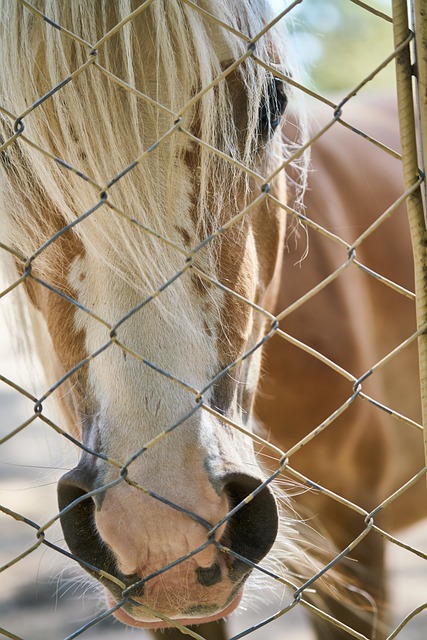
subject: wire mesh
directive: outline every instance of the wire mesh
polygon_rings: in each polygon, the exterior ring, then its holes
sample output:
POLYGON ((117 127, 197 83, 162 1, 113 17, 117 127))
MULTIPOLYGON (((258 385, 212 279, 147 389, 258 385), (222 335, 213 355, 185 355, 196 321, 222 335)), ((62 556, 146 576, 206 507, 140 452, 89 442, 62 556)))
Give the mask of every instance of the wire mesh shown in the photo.
MULTIPOLYGON (((0 148, 6 180, 10 177, 9 155, 19 146, 32 149, 53 166, 93 190, 93 206, 62 226, 28 255, 4 237, 0 244, 1 253, 13 260, 16 271, 1 290, 2 301, 11 300, 18 334, 27 330, 16 292, 30 294, 35 285, 104 330, 102 342, 40 392, 42 376, 37 370, 20 377, 5 360, 0 373, 6 404, 18 395, 23 402, 13 417, 2 420, 4 503, 0 506, 5 536, 2 551, 2 591, 8 594, 1 634, 12 639, 36 638, 28 622, 5 615, 23 581, 17 568, 37 584, 28 597, 37 605, 37 591, 43 589, 36 576, 46 554, 53 565, 59 557, 65 558, 65 573, 69 564, 88 569, 101 583, 113 586, 121 596, 113 606, 96 605, 90 613, 70 616, 57 633, 45 621, 41 637, 95 638, 98 630, 107 637, 114 611, 134 599, 143 586, 211 546, 253 568, 253 573, 281 593, 272 611, 264 602, 255 621, 244 616, 228 635, 234 639, 271 632, 278 621, 298 637, 291 621, 295 610, 305 609, 318 626, 324 620, 331 637, 374 638, 350 623, 342 610, 317 598, 323 578, 332 575, 330 588, 334 600, 348 600, 347 589, 336 576, 346 559, 355 557, 365 539, 386 540, 416 559, 424 572, 427 553, 394 532, 394 525, 426 516, 422 485, 427 469, 421 458, 423 422, 419 406, 425 411, 425 274, 424 175, 422 167, 423 131, 412 117, 415 109, 425 127, 424 79, 420 78, 420 100, 416 106, 416 64, 424 55, 422 36, 426 28, 418 5, 416 27, 408 28, 408 3, 394 0, 392 16, 366 2, 349 1, 393 27, 395 49, 343 98, 332 100, 257 55, 257 43, 268 37, 275 24, 291 20, 300 0, 278 11, 258 33, 249 35, 224 21, 209 4, 181 0, 174 3, 198 14, 206 24, 224 29, 245 45, 244 53, 228 64, 210 82, 194 90, 192 98, 177 111, 162 103, 156 90, 151 96, 138 89, 137 82, 119 77, 100 61, 106 45, 158 0, 135 3, 131 12, 92 43, 53 20, 46 4, 16 0, 24 14, 48 26, 46 33, 58 33, 83 51, 85 61, 19 112, 11 112, 6 95, 0 106, 5 135, 0 148), (124 483, 206 528, 206 541, 143 578, 129 583, 68 551, 59 528, 59 519, 82 503, 124 483), (268 470, 265 479, 214 525, 132 478, 131 465, 197 415, 209 415, 257 446, 268 470), (66 397, 78 374, 111 349, 119 349, 123 356, 154 372, 180 393, 190 396, 189 409, 151 438, 141 440, 128 459, 121 460, 67 431, 63 417, 56 417, 49 404, 58 393, 66 397), (309 105, 322 104, 322 114, 312 127, 310 136, 273 170, 263 175, 224 149, 215 148, 188 126, 187 115, 249 60, 306 96, 309 105), (141 221, 116 198, 114 186, 133 177, 160 148, 178 136, 247 177, 255 194, 251 201, 188 246, 141 221), (262 337, 243 349, 200 387, 126 342, 123 331, 144 309, 156 303, 188 275, 221 294, 239 308, 247 308, 266 323, 262 337), (54 144, 40 144, 27 133, 27 121, 55 96, 59 96, 89 70, 166 118, 169 125, 104 184, 67 158, 56 155, 54 144), (179 256, 180 267, 113 322, 109 313, 102 316, 36 268, 41 258, 67 238, 102 211, 138 234, 179 256), (384 209, 375 205, 383 202, 375 191, 369 195, 375 211, 354 227, 346 218, 328 224, 309 173, 306 210, 276 194, 271 185, 310 149, 324 142, 327 147, 338 128, 350 139, 401 166, 405 183, 384 209), (314 548, 311 572, 302 578, 275 565, 257 564, 215 538, 218 530, 246 505, 279 479, 303 515, 300 521, 324 514, 324 529, 335 529, 341 517, 352 521, 351 534, 331 548, 325 540, 324 554, 314 548), (262 203, 280 208, 291 230, 285 249, 286 282, 293 279, 285 298, 280 298, 276 309, 266 309, 202 266, 204 250, 253 217, 262 203), (206 400, 212 390, 264 347, 267 368, 261 383, 258 417, 273 437, 269 440, 262 430, 255 433, 206 400), (402 150, 359 124, 359 93, 388 65, 396 64, 402 150), (69 470, 83 454, 117 469, 117 478, 87 492, 60 511, 51 503, 52 489, 64 470, 69 470), (416 276, 395 281, 395 271, 372 257, 383 253, 390 221, 402 220, 402 210, 408 208, 416 276), (269 370, 284 343, 290 358, 289 385, 300 376, 301 393, 297 401, 285 395, 278 420, 289 431, 281 438, 268 417, 276 393, 269 370), (348 470, 354 457, 366 458, 366 464, 357 468, 352 487, 370 482, 357 475, 363 466, 386 487, 379 502, 367 509, 368 499, 349 488, 348 470), (347 425, 378 414, 379 433, 400 433, 372 459, 367 460, 370 434, 364 430, 362 442, 347 425), (389 491, 384 475, 373 473, 384 466, 381 456, 390 456, 391 465, 402 465, 415 441, 417 448, 417 470, 389 491), (365 338, 360 348, 364 355, 354 368, 348 367, 349 357, 340 357, 338 348, 354 330, 365 338), (315 282, 301 274, 324 242, 332 258, 315 282), (316 331, 318 305, 332 308, 329 340, 323 341, 316 331), (292 247, 299 228, 310 238, 308 256, 301 261, 292 247), (402 498, 415 489, 417 502, 408 518, 402 498), (22 464, 25 469, 26 490, 11 491, 22 464), (334 295, 344 287, 352 287, 350 308, 334 295), (50 463, 49 449, 63 451, 65 463, 50 463), (409 383, 418 400, 415 412, 406 397, 409 383), (24 493, 38 485, 37 502, 26 501, 24 493), (352 325, 343 328, 331 322, 334 314, 352 325), (383 376, 392 393, 385 394, 376 381, 383 376), (359 296, 359 287, 372 287, 371 297, 359 296), (293 412, 301 412, 301 426, 293 425, 293 412), (420 376, 416 370, 415 345, 419 346, 420 376), (299 330, 307 316, 313 318, 306 332, 299 330), (39 484, 43 476, 49 480, 46 495, 39 484), (327 457, 319 467, 312 466, 324 453, 327 457), (368 299, 371 309, 357 314, 368 299), (321 379, 328 381, 324 399, 321 379)), ((401 638, 426 609, 414 576, 408 612, 394 617, 386 631, 379 624, 377 638, 401 638)), ((153 614, 192 638, 205 638, 203 629, 190 627, 155 610, 153 614)), ((353 588, 366 608, 372 612, 374 630, 381 605, 363 591, 364 584, 353 588)), ((406 274, 413 256, 394 256, 406 274)), ((313 542, 296 541, 305 549, 323 544, 320 536, 313 542)), ((81 589, 81 578, 71 579, 71 589, 81 589)), ((298 536, 309 535, 310 526, 305 523, 298 536)), ((370 188, 368 175, 357 190, 370 188)), ((53 349, 48 343, 37 345, 40 351, 53 349)), ((343 351, 356 348, 351 338, 343 351)), ((59 617, 68 616, 58 603, 59 617)), ((349 146, 348 161, 355 162, 349 146)), ((322 167, 316 169, 321 181, 322 167)))

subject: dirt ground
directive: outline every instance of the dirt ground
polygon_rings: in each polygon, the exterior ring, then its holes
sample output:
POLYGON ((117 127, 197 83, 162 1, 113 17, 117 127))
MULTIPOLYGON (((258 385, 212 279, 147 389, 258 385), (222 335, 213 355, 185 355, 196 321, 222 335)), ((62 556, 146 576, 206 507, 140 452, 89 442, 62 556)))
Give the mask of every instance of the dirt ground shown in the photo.
MULTIPOLYGON (((43 545, 41 545, 0 574, 0 628, 0 636, 25 640, 63 640, 76 632, 84 625, 104 610, 103 596, 69 560, 43 545)), ((60 475, 75 464, 75 454, 64 449, 63 438, 38 421, 34 421, 0 447, 0 503, 34 522, 34 526, 15 520, 9 515, 0 512, 0 565, 6 564, 32 547, 37 541, 35 536, 36 526, 47 522, 56 512, 56 483, 60 475)), ((393 624, 397 625, 412 609, 427 602, 427 564, 412 553, 390 545, 388 552, 393 624)), ((313 635, 302 608, 299 604, 292 611, 248 636, 251 640, 314 640, 313 635)), ((4 383, 0 383, 0 436, 5 435, 32 415, 32 403, 4 383)), ((230 638, 282 609, 286 600, 279 595, 271 604, 267 603, 264 588, 257 592, 255 605, 229 617, 230 638)), ((148 632, 127 628, 109 618, 78 635, 86 640, 117 640, 149 638, 148 632)), ((16 376, 16 367, 25 373, 25 363, 15 359, 8 350, 9 339, 1 329, 0 336, 0 351, 1 373, 16 376)), ((398 636, 399 640, 424 640, 427 636, 427 609, 421 615, 416 616, 398 636)), ((400 539, 427 553, 427 521, 403 533, 400 539)), ((62 535, 58 525, 48 528, 47 539, 63 547, 62 535)))

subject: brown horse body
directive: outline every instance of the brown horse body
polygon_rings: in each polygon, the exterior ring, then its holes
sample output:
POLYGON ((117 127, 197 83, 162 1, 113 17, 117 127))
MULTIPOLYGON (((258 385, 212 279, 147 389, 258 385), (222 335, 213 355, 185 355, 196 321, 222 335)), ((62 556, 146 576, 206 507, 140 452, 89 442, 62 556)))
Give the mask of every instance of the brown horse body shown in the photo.
MULTIPOLYGON (((422 433, 398 420, 359 396, 342 415, 292 457, 290 463, 307 477, 370 512, 424 467, 422 433)), ((286 318, 281 325, 286 332, 313 348, 359 378, 416 330, 414 302, 352 264, 323 290, 286 318)), ((351 245, 404 192, 401 163, 342 125, 336 124, 312 147, 312 167, 305 201, 308 217, 351 245)), ((271 433, 271 437, 286 452, 325 420, 353 394, 352 382, 285 340, 275 338, 267 347, 267 366, 257 404, 259 418, 271 433)), ((414 289, 410 239, 405 207, 401 205, 386 222, 357 248, 356 260, 410 291, 414 289)), ((300 263, 290 238, 283 266, 281 287, 276 306, 277 314, 306 293, 347 260, 345 249, 335 246, 329 238, 311 230, 308 257, 300 263)), ((412 344, 362 384, 362 390, 378 402, 416 421, 420 422, 419 389, 416 345, 412 344)), ((316 492, 309 492, 299 497, 302 513, 318 516, 341 552, 366 527, 363 516, 316 492)), ((384 539, 372 532, 348 555, 359 562, 347 562, 348 573, 357 575, 356 583, 373 597, 381 612, 386 596, 384 569, 384 539)), ((350 121, 392 148, 399 148, 397 115, 389 104, 363 103, 355 113, 350 108, 350 121)), ((392 532, 426 515, 426 490, 422 480, 374 518, 375 523, 392 532)), ((371 621, 360 624, 348 613, 340 616, 370 636, 371 621)), ((327 638, 349 637, 329 628, 327 638)))
MULTIPOLYGON (((424 467, 422 432, 396 419, 364 398, 358 397, 341 416, 291 457, 290 464, 307 478, 370 512, 424 467)), ((416 330, 414 302, 351 264, 339 277, 282 321, 281 329, 328 358, 358 379, 416 330)), ((312 148, 312 161, 305 201, 307 217, 351 244, 385 211, 400 197, 404 190, 401 163, 357 134, 336 123, 312 148)), ((289 451, 353 395, 353 383, 316 358, 276 335, 265 347, 265 373, 262 377, 256 404, 257 416, 269 438, 284 451, 289 451)), ((384 562, 385 540, 372 531, 337 566, 354 590, 343 606, 335 600, 326 598, 330 613, 368 638, 388 636, 387 588, 384 562)), ((278 296, 274 313, 279 314, 342 265, 348 258, 345 250, 321 233, 308 229, 309 256, 300 261, 307 240, 304 233, 296 246, 294 234, 288 232, 278 296)), ((411 245, 405 206, 400 206, 383 225, 357 248, 357 261, 412 292, 414 287, 411 245)), ((419 388, 416 345, 412 344, 362 384, 362 390, 376 401, 416 421, 420 421, 419 388)), ((366 528, 365 517, 316 490, 309 490, 292 499, 295 509, 316 528, 329 536, 337 552, 346 548, 366 528)), ((350 109, 352 123, 394 149, 399 149, 397 114, 389 101, 362 102, 356 113, 350 109)), ((373 519, 375 523, 391 534, 425 516, 426 489, 422 479, 373 519)), ((316 617, 314 623, 319 639, 344 640, 350 637, 348 633, 316 617)), ((200 628, 208 637, 223 638, 223 627, 200 628)), ((312 123, 313 133, 329 120, 323 109, 312 123)), ((169 631, 172 637, 181 637, 178 631, 169 631)))

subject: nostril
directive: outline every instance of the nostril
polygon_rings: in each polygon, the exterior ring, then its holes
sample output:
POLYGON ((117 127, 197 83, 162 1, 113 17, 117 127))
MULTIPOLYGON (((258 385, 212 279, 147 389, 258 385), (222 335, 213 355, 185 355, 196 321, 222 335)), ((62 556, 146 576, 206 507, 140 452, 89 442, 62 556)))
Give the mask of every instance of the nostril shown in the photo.
MULTIPOLYGON (((265 486, 235 513, 228 521, 223 537, 231 551, 248 560, 249 564, 237 558, 233 560, 229 575, 231 580, 237 580, 250 570, 250 563, 259 563, 271 549, 277 536, 278 528, 278 511, 276 501, 269 486, 265 486)), ((231 510, 241 503, 253 492, 261 486, 261 480, 244 474, 237 473, 229 477, 224 486, 229 498, 231 510)))
POLYGON ((60 509, 64 509, 81 496, 91 492, 94 488, 95 478, 94 474, 85 468, 78 466, 65 474, 61 477, 58 483, 58 501, 60 509))
POLYGON ((95 504, 93 500, 88 494, 94 489, 95 477, 83 467, 78 466, 60 478, 58 485, 58 504, 61 511, 60 520, 65 540, 72 554, 84 569, 108 587, 114 593, 114 582, 103 576, 104 573, 114 576, 127 583, 131 582, 118 572, 114 555, 111 550, 104 542, 96 529, 94 516, 95 504))
POLYGON ((207 587, 212 586, 218 583, 222 580, 221 568, 219 563, 215 562, 211 567, 198 567, 196 570, 197 579, 200 584, 207 587))

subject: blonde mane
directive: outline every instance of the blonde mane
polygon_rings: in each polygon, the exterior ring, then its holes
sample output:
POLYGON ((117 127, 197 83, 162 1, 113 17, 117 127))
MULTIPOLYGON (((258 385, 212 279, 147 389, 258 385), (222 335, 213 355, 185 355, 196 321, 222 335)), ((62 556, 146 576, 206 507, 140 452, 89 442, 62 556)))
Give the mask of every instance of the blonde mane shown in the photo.
MULTIPOLYGON (((14 214, 5 232, 11 243, 28 258, 60 227, 71 224, 87 251, 89 246, 99 261, 114 262, 116 270, 132 275, 131 283, 142 282, 150 291, 173 274, 182 258, 176 251, 165 252, 164 243, 142 229, 148 228, 182 246, 182 239, 170 223, 180 217, 174 203, 197 199, 197 218, 204 231, 215 228, 242 171, 208 149, 215 148, 247 166, 252 167, 260 103, 267 94, 270 74, 250 58, 238 67, 239 81, 247 97, 247 126, 243 150, 239 148, 229 88, 224 80, 215 85, 215 80, 229 65, 246 54, 250 41, 273 16, 268 2, 237 2, 222 1, 198 3, 232 28, 228 30, 196 11, 190 3, 161 0, 143 3, 125 0, 115 3, 107 1, 41 0, 30 5, 44 15, 38 15, 24 2, 2 2, 0 65, 4 99, 1 136, 6 140, 23 127, 23 132, 4 152, 7 169, 2 177, 2 208, 14 214), (182 161, 187 151, 198 147, 197 194, 188 193, 188 169, 182 161), (199 137, 206 145, 199 147, 180 128, 199 137), (98 210, 76 225, 75 219, 98 206, 98 210), (214 84, 190 107, 196 93, 214 84), (22 233, 27 226, 31 216, 31 233, 22 233), (245 34, 246 39, 236 36, 232 30, 245 34)), ((284 71, 290 64, 283 47, 283 27, 276 26, 254 44, 257 58, 284 71)), ((35 260, 39 271, 46 274, 57 257, 54 245, 35 260)))

